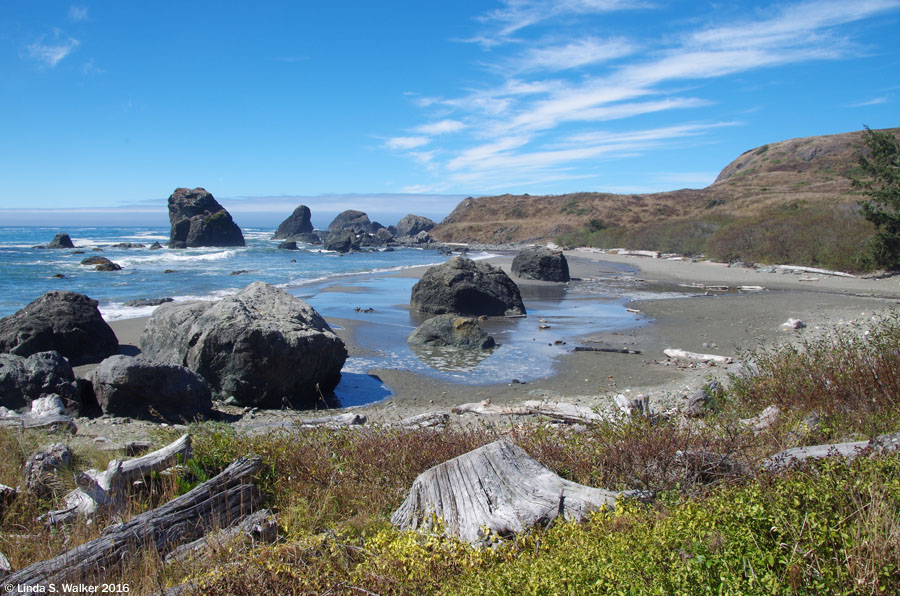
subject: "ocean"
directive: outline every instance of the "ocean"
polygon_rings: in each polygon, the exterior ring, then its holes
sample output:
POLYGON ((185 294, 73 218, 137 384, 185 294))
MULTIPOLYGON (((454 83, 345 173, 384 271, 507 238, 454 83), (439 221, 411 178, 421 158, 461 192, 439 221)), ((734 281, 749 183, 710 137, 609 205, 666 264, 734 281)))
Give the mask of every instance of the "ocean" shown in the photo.
MULTIPOLYGON (((626 295, 605 292, 601 284, 523 286, 523 297, 529 314, 527 318, 487 322, 483 325, 501 346, 489 352, 462 354, 447 349, 411 350, 405 339, 422 318, 407 309, 414 278, 397 275, 397 271, 418 266, 439 264, 447 259, 433 250, 412 248, 341 255, 310 246, 298 251, 279 250, 271 237, 275 229, 244 228, 245 248, 148 249, 155 240, 166 246, 168 227, 74 227, 63 230, 71 236, 76 249, 43 249, 34 247, 49 243, 60 229, 45 227, 0 227, 0 317, 10 315, 47 291, 66 290, 85 294, 98 301, 101 313, 107 321, 151 315, 155 307, 126 307, 126 302, 139 299, 212 300, 235 293, 255 280, 269 283, 305 300, 337 328, 341 319, 356 320, 354 340, 369 356, 348 358, 337 393, 344 406, 367 404, 390 395, 390 389, 368 374, 373 370, 400 368, 456 383, 477 384, 532 380, 552 375, 557 359, 574 337, 595 331, 629 328, 643 323, 625 309, 626 295), (88 256, 103 256, 122 266, 121 271, 101 272, 79 263, 88 256), (112 246, 122 243, 142 244, 131 249, 112 246), (542 318, 547 329, 538 328, 542 318)), ((471 258, 490 258, 493 253, 470 253, 471 258)))

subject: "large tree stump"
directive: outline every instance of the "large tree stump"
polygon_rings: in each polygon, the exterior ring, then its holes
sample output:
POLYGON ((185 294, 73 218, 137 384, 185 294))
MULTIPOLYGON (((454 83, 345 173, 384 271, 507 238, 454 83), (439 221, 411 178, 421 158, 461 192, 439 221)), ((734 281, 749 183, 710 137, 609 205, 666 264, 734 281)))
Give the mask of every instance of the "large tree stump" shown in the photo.
POLYGON ((261 500, 260 491, 246 480, 263 466, 260 459, 244 457, 234 462, 218 475, 185 494, 157 508, 138 515, 126 522, 107 527, 99 538, 83 544, 54 558, 35 563, 5 578, 8 583, 21 586, 77 581, 103 572, 112 566, 122 563, 145 547, 153 547, 162 558, 180 544, 194 540, 217 528, 227 527, 234 521, 256 510, 261 500))
POLYGON ((392 516, 391 522, 400 529, 430 528, 435 517, 442 520, 445 534, 473 543, 488 542, 493 535, 508 536, 524 531, 537 524, 548 524, 558 516, 568 520, 580 520, 590 512, 604 508, 612 508, 619 496, 644 497, 640 491, 617 492, 589 487, 565 480, 532 458, 523 450, 505 439, 501 439, 429 469, 416 479, 407 498, 392 516))

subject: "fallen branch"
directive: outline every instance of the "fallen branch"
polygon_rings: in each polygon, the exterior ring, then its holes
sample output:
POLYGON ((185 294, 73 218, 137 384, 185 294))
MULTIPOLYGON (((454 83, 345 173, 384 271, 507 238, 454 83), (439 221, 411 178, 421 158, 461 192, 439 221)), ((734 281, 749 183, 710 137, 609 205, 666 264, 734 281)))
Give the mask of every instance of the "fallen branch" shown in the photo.
POLYGON ((501 406, 491 404, 489 400, 479 402, 464 404, 454 407, 451 411, 456 414, 469 413, 484 415, 506 415, 515 416, 540 415, 575 423, 586 423, 597 422, 605 419, 605 417, 595 412, 590 408, 562 402, 548 402, 533 400, 526 401, 519 405, 501 406))
POLYGON ((817 274, 853 278, 857 277, 851 274, 837 271, 803 266, 779 265, 775 268, 783 270, 817 274))
POLYGON ((429 412, 403 419, 393 425, 404 428, 411 429, 436 428, 443 428, 449 421, 449 414, 445 412, 429 412))
POLYGON ((770 471, 776 471, 790 467, 796 464, 809 459, 822 459, 828 457, 837 457, 854 458, 863 453, 870 452, 874 454, 884 454, 900 450, 900 433, 877 436, 873 441, 850 442, 791 448, 780 452, 766 459, 762 465, 763 469, 770 471))
POLYGON ((165 559, 166 563, 187 560, 206 551, 227 548, 231 550, 237 540, 244 542, 261 542, 272 543, 277 539, 278 535, 277 523, 269 509, 263 509, 255 512, 239 520, 230 526, 212 534, 204 536, 187 544, 180 545, 167 555, 165 559))
POLYGON ((367 419, 365 415, 350 413, 346 413, 332 416, 301 420, 299 424, 301 428, 310 428, 322 426, 332 427, 345 426, 362 425, 366 423, 367 419))
POLYGON ((258 507, 261 498, 256 486, 244 482, 263 466, 259 458, 242 457, 234 462, 218 475, 185 494, 157 508, 135 516, 125 523, 111 525, 104 530, 99 538, 83 544, 56 557, 35 563, 5 578, 8 583, 21 586, 36 586, 40 584, 59 584, 105 573, 113 566, 120 564, 146 547, 154 547, 160 556, 164 556, 179 544, 197 539, 217 527, 228 526, 232 521, 250 513, 258 507))
POLYGON ((641 351, 637 350, 627 349, 594 347, 586 346, 576 346, 572 351, 579 352, 603 352, 610 353, 633 354, 641 354, 641 351))
POLYGON ((709 354, 696 353, 678 349, 672 349, 670 348, 663 351, 667 357, 675 359, 684 359, 697 360, 705 362, 713 362, 727 364, 733 361, 731 357, 709 354))

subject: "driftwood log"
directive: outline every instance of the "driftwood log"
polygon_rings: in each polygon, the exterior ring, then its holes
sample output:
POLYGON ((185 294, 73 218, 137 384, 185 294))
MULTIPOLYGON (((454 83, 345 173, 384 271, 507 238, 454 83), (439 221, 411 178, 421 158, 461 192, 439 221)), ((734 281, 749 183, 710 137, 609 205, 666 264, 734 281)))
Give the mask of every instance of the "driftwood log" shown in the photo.
POLYGON ((67 432, 73 434, 77 434, 77 427, 72 418, 68 415, 47 413, 49 414, 35 415, 30 413, 26 414, 10 414, 0 417, 0 428, 25 429, 44 429, 50 432, 67 432))
POLYGON ((640 350, 627 349, 623 348, 607 348, 603 347, 581 346, 576 346, 572 351, 579 352, 600 352, 609 353, 632 354, 638 355, 642 353, 640 350))
POLYGON ((245 457, 237 460, 215 477, 160 507, 135 516, 127 522, 106 527, 99 538, 83 544, 54 558, 35 563, 7 577, 6 581, 14 585, 25 586, 76 581, 104 572, 109 568, 123 562, 145 547, 154 547, 160 555, 164 556, 180 544, 197 539, 214 529, 228 526, 235 520, 250 513, 258 508, 261 497, 255 486, 247 482, 249 477, 262 467, 261 459, 245 457))
POLYGON ((431 468, 422 473, 414 482, 407 498, 392 516, 391 522, 400 529, 431 528, 434 518, 442 519, 444 533, 471 543, 489 542, 493 535, 507 536, 524 531, 538 524, 548 524, 558 517, 568 520, 580 520, 590 512, 603 508, 612 508, 617 498, 624 496, 644 498, 647 494, 636 491, 617 492, 589 487, 565 480, 532 458, 522 449, 506 440, 501 439, 431 468))
POLYGON ((400 420, 392 425, 407 429, 418 429, 433 428, 440 429, 445 427, 449 422, 450 417, 448 413, 444 412, 429 412, 400 420))
POLYGON ((272 513, 267 509, 261 509, 237 521, 230 526, 186 544, 180 545, 166 556, 165 563, 184 561, 208 551, 226 548, 231 549, 237 541, 253 543, 258 542, 272 543, 277 539, 278 535, 277 523, 272 513))
POLYGON ((681 359, 696 360, 704 362, 713 362, 725 364, 731 363, 734 360, 730 357, 718 355, 697 353, 678 349, 666 349, 662 352, 668 357, 674 359, 681 359))
POLYGON ((337 415, 317 418, 306 419, 299 421, 300 428, 329 427, 334 427, 364 425, 367 421, 367 416, 353 413, 345 413, 337 415))
POLYGON ((781 414, 781 410, 778 406, 773 404, 765 408, 761 413, 754 417, 740 420, 741 424, 750 428, 756 435, 774 426, 781 414))
POLYGON ((572 423, 595 423, 606 419, 605 415, 599 414, 590 408, 562 402, 549 402, 534 400, 526 401, 519 405, 502 406, 492 404, 488 399, 481 402, 469 403, 454 407, 451 411, 456 414, 471 413, 483 415, 497 415, 518 416, 539 415, 572 423))
POLYGON ((900 433, 881 435, 870 441, 851 442, 791 448, 780 452, 766 459, 762 465, 763 469, 770 471, 775 471, 787 468, 800 462, 810 459, 823 459, 827 457, 835 457, 854 458, 862 453, 869 452, 873 454, 882 454, 894 452, 900 449, 900 433))
POLYGON ((149 475, 169 468, 176 464, 179 457, 185 460, 191 458, 191 436, 186 434, 165 447, 135 459, 111 461, 105 471, 89 470, 76 475, 76 488, 65 496, 66 508, 47 513, 46 518, 52 525, 69 521, 80 515, 88 517, 95 515, 101 508, 119 510, 125 505, 127 492, 132 483, 149 475))

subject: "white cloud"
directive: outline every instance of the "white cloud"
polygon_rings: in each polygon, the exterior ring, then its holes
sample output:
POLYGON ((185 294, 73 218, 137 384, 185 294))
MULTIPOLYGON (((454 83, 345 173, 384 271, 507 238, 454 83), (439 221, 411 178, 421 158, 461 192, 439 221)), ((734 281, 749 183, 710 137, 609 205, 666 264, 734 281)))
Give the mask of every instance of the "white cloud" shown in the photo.
POLYGON ((69 9, 68 14, 68 18, 72 21, 78 22, 79 21, 84 21, 88 19, 88 11, 87 7, 83 6, 72 5, 69 9))
POLYGON ((415 129, 415 132, 427 135, 437 135, 457 132, 465 128, 465 124, 457 120, 445 119, 420 126, 415 129))
POLYGON ((512 61, 512 67, 515 72, 545 71, 559 71, 606 62, 632 54, 636 49, 634 45, 623 38, 616 38, 604 41, 591 37, 563 45, 531 48, 520 57, 512 61))
POLYGON ((45 42, 46 36, 42 36, 34 43, 27 46, 26 49, 29 57, 42 63, 51 68, 67 56, 78 47, 79 41, 75 39, 63 36, 59 30, 54 32, 53 41, 45 42))
POLYGON ((430 139, 424 136, 404 136, 402 137, 394 137, 387 140, 385 144, 391 149, 396 150, 408 150, 423 146, 429 143, 430 139))
POLYGON ((865 107, 887 103, 888 99, 885 95, 880 97, 872 98, 873 99, 858 102, 846 105, 848 107, 865 107))

